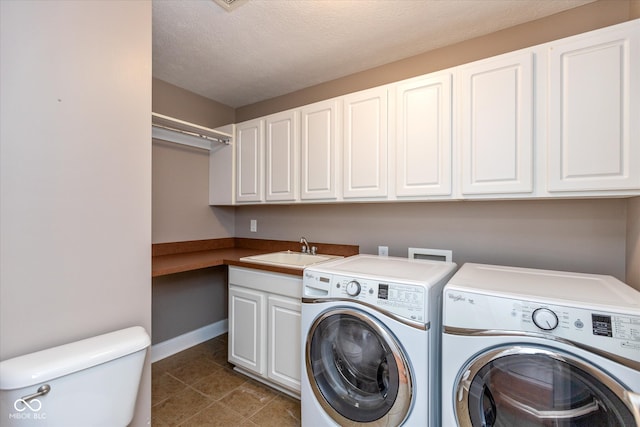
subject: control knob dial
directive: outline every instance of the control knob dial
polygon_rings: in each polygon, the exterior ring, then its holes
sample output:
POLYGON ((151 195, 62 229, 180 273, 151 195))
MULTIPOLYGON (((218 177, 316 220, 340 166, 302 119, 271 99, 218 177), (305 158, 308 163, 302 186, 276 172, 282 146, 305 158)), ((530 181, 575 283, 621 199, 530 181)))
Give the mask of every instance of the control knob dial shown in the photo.
POLYGON ((558 318, 556 314, 551 310, 547 308, 537 308, 532 314, 532 319, 535 325, 539 328, 548 331, 555 329, 558 325, 558 318))
POLYGON ((346 286, 346 291, 348 295, 354 297, 360 294, 361 290, 361 285, 355 280, 351 280, 353 281, 348 282, 346 286))

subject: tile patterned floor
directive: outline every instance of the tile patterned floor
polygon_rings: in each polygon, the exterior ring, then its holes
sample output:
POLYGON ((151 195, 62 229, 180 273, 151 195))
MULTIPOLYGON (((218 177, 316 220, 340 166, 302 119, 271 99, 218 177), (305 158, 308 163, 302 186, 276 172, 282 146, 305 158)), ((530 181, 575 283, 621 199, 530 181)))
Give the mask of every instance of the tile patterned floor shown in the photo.
POLYGON ((235 426, 249 427, 262 426, 284 427, 301 425, 300 406, 299 401, 233 371, 232 366, 227 361, 227 335, 225 334, 152 364, 152 427, 178 426, 182 427, 235 426))

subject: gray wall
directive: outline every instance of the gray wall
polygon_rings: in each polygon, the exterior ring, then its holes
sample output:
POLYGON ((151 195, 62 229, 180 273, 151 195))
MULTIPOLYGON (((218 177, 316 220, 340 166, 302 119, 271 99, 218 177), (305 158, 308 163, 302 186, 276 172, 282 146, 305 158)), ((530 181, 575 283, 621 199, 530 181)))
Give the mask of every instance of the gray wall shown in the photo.
POLYGON ((454 260, 460 265, 465 262, 476 262, 604 274, 610 274, 624 281, 625 271, 627 204, 626 199, 599 199, 589 200, 398 203, 239 207, 236 213, 236 237, 294 240, 303 235, 311 242, 349 243, 359 245, 362 253, 377 253, 378 245, 388 246, 390 255, 407 257, 407 247, 420 247, 453 250, 454 260), (258 219, 258 233, 249 232, 249 219, 258 219))
MULTIPOLYGON (((233 208, 210 207, 208 203, 209 167, 209 151, 153 139, 153 155, 152 178, 153 182, 152 235, 153 243, 158 243, 215 238, 233 237, 234 227, 233 208)), ((153 112, 170 116, 211 128, 215 128, 234 122, 234 109, 157 79, 153 79, 153 112)))
POLYGON ((192 331, 204 326, 227 319, 227 267, 213 267, 200 270, 180 273, 153 278, 153 302, 152 306, 153 334, 152 339, 155 344, 192 331))
POLYGON ((153 91, 152 110, 154 112, 195 123, 206 127, 215 128, 229 124, 235 123, 235 109, 215 101, 185 90, 176 86, 158 79, 154 78, 152 82, 153 91))
MULTIPOLYGON (((180 145, 154 139, 152 151, 153 214, 152 221, 152 239, 154 243, 234 237, 234 207, 213 207, 208 205, 209 165, 209 151, 180 145)), ((153 278, 152 307, 153 334, 152 343, 156 344, 227 318, 227 297, 226 272, 224 268, 209 268, 201 270, 153 278)), ((159 80, 153 79, 153 111, 209 127, 214 128, 234 122, 234 109, 159 80)))
MULTIPOLYGON (((151 135, 150 124, 151 86, 151 4, 147 2, 26 2, 0 1, 0 152, 1 172, 0 237, 0 359, 5 359, 135 325, 151 330, 151 293, 150 267, 151 246, 151 135)), ((149 425, 151 404, 150 363, 147 357, 133 425, 149 425)))
POLYGON ((234 209, 230 207, 214 207, 208 205, 209 169, 209 151, 159 140, 153 140, 152 161, 153 193, 152 227, 153 243, 159 243, 229 237, 233 237, 234 229, 234 209))

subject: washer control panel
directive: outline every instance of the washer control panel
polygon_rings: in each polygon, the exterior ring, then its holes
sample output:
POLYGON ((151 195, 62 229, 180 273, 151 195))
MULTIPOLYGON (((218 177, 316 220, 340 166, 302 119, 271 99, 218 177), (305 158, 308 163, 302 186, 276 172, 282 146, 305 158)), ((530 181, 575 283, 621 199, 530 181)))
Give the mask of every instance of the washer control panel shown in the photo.
POLYGON ((384 281, 358 277, 353 277, 309 271, 305 271, 303 279, 303 298, 328 298, 338 300, 351 300, 361 302, 387 312, 414 322, 425 323, 427 319, 427 293, 424 286, 384 281))
POLYGON ((502 331, 533 332, 548 334, 571 341, 598 348, 636 360, 640 357, 640 315, 614 313, 592 309, 530 301, 466 292, 446 288, 444 296, 443 325, 460 328, 502 331))

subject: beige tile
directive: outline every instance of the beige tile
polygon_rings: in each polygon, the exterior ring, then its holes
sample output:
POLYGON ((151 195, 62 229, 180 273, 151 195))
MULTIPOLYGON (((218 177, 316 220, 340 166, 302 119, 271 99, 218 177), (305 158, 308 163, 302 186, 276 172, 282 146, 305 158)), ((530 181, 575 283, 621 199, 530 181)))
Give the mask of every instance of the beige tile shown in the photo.
POLYGON ((207 341, 196 346, 191 349, 193 351, 199 353, 199 357, 203 359, 212 361, 224 367, 232 369, 233 365, 228 362, 228 349, 225 334, 224 338, 217 338, 207 341))
POLYGON ((188 349, 156 362, 152 364, 152 372, 156 373, 169 372, 185 365, 193 363, 199 360, 203 360, 202 355, 198 351, 194 351, 192 347, 188 349))
POLYGON ((197 346, 187 349, 177 354, 172 356, 176 364, 181 365, 192 363, 197 361, 206 360, 206 352, 202 349, 197 346))
POLYGON ((186 389, 172 396, 153 407, 152 417, 154 426, 157 425, 176 426, 188 418, 210 405, 212 401, 203 395, 190 388, 186 389))
POLYGON ((219 365, 211 361, 200 358, 198 359, 193 359, 167 371, 170 374, 179 380, 189 385, 191 385, 203 378, 222 369, 219 365))
POLYGON ((299 401, 284 395, 279 395, 270 402, 262 409, 254 415, 250 417, 250 420, 259 426, 264 427, 297 427, 301 426, 301 414, 299 401))
POLYGON ((228 362, 228 352, 225 348, 225 350, 221 350, 213 353, 210 355, 210 359, 216 363, 221 366, 229 369, 233 369, 234 365, 228 362))
POLYGON ((184 390, 187 386, 172 376, 165 372, 166 373, 156 374, 152 374, 152 405, 155 405, 171 396, 184 390))
POLYGON ((226 347, 228 343, 228 333, 226 334, 222 334, 215 338, 215 340, 222 342, 226 347))
POLYGON ((217 352, 223 350, 227 350, 228 346, 227 347, 226 333, 223 338, 217 337, 207 341, 201 343, 188 349, 190 351, 205 355, 217 352))
POLYGON ((245 419, 238 413, 218 403, 214 403, 214 404, 201 411, 192 417, 180 424, 180 427, 225 427, 242 425, 245 419))
POLYGON ((170 357, 158 361, 153 363, 152 366, 152 375, 158 375, 167 372, 169 369, 177 367, 176 366, 175 362, 173 362, 171 357, 170 357))
POLYGON ((157 413, 156 415, 153 411, 152 413, 151 422, 151 426, 154 427, 167 427, 171 425, 171 424, 166 423, 164 420, 158 418, 157 413))
POLYGON ((191 363, 197 360, 214 360, 214 353, 222 351, 227 351, 227 334, 220 336, 189 348, 152 364, 152 368, 154 371, 163 372, 174 369, 185 364, 191 363))
POLYGON ((206 341, 194 347, 195 348, 205 353, 210 352, 208 353, 213 353, 217 352, 221 350, 228 350, 227 339, 226 333, 225 335, 206 341))
POLYGON ((300 426, 300 407, 299 402, 232 370, 233 365, 227 363, 227 333, 165 359, 152 364, 152 423, 154 427, 181 426, 187 427, 226 426, 248 427, 269 426, 300 426))
POLYGON ((222 368, 194 383, 192 387, 214 400, 218 400, 228 394, 248 381, 247 377, 241 375, 234 372, 229 369, 222 368))
POLYGON ((253 380, 249 380, 221 399, 220 403, 238 412, 245 417, 249 417, 261 409, 278 395, 277 392, 253 380))

